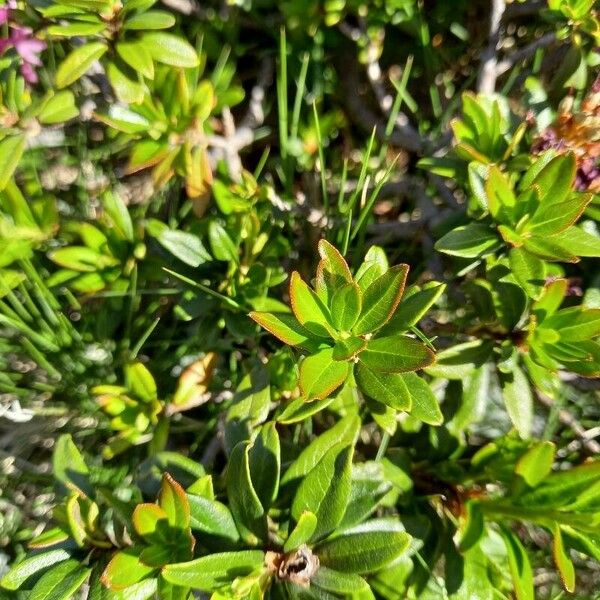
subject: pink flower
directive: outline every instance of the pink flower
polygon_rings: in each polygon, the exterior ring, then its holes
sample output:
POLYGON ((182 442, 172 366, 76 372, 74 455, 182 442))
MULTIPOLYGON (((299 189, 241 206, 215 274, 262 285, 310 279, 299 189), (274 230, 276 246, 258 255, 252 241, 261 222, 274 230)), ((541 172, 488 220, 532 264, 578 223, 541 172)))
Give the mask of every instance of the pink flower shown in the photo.
POLYGON ((0 25, 7 23, 10 15, 10 10, 17 8, 16 0, 8 0, 8 2, 0 7, 0 25))
POLYGON ((25 27, 13 26, 7 39, 0 40, 0 54, 4 53, 8 48, 13 47, 22 60, 21 72, 26 81, 30 83, 36 83, 38 80, 37 74, 34 68, 42 65, 42 61, 38 55, 46 48, 46 43, 34 37, 30 28, 25 27))

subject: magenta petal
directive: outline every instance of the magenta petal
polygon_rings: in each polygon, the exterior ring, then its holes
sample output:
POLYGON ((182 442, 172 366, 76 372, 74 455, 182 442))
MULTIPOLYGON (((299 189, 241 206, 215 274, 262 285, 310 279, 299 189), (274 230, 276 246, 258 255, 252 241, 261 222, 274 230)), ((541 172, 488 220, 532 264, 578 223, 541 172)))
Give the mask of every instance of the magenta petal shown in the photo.
POLYGON ((28 83, 33 84, 37 83, 38 79, 37 74, 31 65, 25 62, 21 66, 20 70, 23 77, 28 83))
POLYGON ((4 6, 0 7, 0 25, 4 24, 4 23, 8 22, 9 17, 10 13, 10 8, 7 6, 4 6))
POLYGON ((33 39, 22 40, 14 42, 15 49, 25 62, 27 62, 40 67, 43 63, 37 55, 47 47, 44 41, 33 39))

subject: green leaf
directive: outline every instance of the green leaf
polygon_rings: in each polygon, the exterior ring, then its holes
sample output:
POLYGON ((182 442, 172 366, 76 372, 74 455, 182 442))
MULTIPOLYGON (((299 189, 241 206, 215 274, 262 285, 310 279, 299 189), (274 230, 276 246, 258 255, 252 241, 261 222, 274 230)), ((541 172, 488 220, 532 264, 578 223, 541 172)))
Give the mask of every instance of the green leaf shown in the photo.
POLYGON ((535 600, 533 585, 533 575, 527 554, 517 536, 513 534, 506 528, 502 528, 501 532, 508 555, 508 562, 517 600, 535 600))
POLYGON ((511 421, 517 430, 520 436, 525 439, 530 436, 533 419, 533 399, 530 385, 524 372, 518 367, 514 365, 510 373, 499 373, 503 396, 506 408, 511 421))
POLYGON ((391 268, 385 273, 373 281, 365 291, 363 295, 362 311, 353 329, 353 333, 360 335, 373 332, 384 325, 392 316, 396 309, 402 296, 407 275, 409 269, 408 265, 401 264, 391 268))
POLYGON ((309 511, 303 511, 300 515, 294 528, 288 537, 283 548, 284 552, 290 552, 309 541, 313 535, 317 525, 317 516, 313 513, 309 511))
POLYGON ((566 470, 550 473, 536 488, 518 497, 518 505, 539 508, 549 507, 553 509, 569 505, 572 501, 577 501, 584 492, 594 486, 600 479, 600 461, 592 461, 566 470))
POLYGON ((555 313, 562 303, 567 291, 568 283, 567 279, 556 279, 546 285, 539 299, 532 305, 532 311, 540 323, 544 321, 549 316, 555 313))
POLYGON ((116 96, 119 101, 128 104, 140 104, 143 102, 146 90, 145 85, 127 76, 113 61, 107 65, 106 72, 107 77, 113 89, 116 96))
POLYGON ((124 369, 125 373, 126 386, 135 397, 146 402, 151 402, 157 399, 157 389, 155 380, 149 370, 140 362, 137 362, 126 365, 124 369))
POLYGON ((402 373, 401 375, 411 395, 411 415, 421 421, 428 424, 437 426, 443 423, 443 416, 436 398, 426 381, 414 373, 402 373))
POLYGON ((359 576, 349 573, 344 573, 325 567, 320 567, 315 575, 311 579, 311 584, 330 592, 345 595, 353 595, 371 591, 366 581, 359 576))
POLYGON ((412 404, 412 397, 401 374, 392 374, 384 373, 371 369, 363 363, 359 362, 355 371, 356 381, 362 392, 381 403, 385 404, 398 411, 410 411, 412 404))
POLYGON ((411 537, 399 527, 399 523, 391 523, 385 520, 373 520, 346 532, 339 537, 318 546, 315 551, 322 565, 344 573, 354 573, 363 574, 379 570, 400 556, 407 550, 411 537))
POLYGON ((435 249, 443 253, 464 258, 480 258, 491 254, 501 246, 500 239, 493 229, 485 225, 477 223, 470 223, 470 224, 458 227, 445 235, 435 244, 435 249))
POLYGON ((154 33, 146 33, 141 38, 141 42, 145 47, 155 61, 176 67, 190 68, 198 66, 199 60, 195 49, 184 39, 175 35, 160 32, 154 33))
POLYGON ((40 122, 47 125, 61 123, 69 120, 79 115, 79 111, 75 103, 75 98, 73 94, 70 90, 64 90, 54 94, 45 104, 38 117, 40 122))
POLYGON ((241 441, 232 451, 227 470, 227 477, 226 481, 230 508, 239 531, 243 539, 250 545, 256 545, 259 540, 266 540, 267 534, 267 524, 265 511, 252 482, 249 461, 249 455, 250 443, 241 441))
POLYGON ((480 367, 487 362, 491 354, 493 347, 493 343, 488 340, 477 340, 453 346, 437 353, 435 363, 427 368, 426 372, 435 377, 451 379, 462 379, 467 376, 475 369, 480 367))
POLYGON ((65 25, 57 25, 49 26, 46 30, 47 33, 52 36, 70 37, 91 36, 102 32, 106 29, 106 25, 103 23, 96 23, 92 22, 88 23, 80 23, 75 22, 65 25))
POLYGON ((143 548, 132 546, 124 550, 121 550, 115 553, 103 572, 101 579, 102 583, 111 590, 122 590, 130 586, 139 582, 150 575, 154 571, 154 567, 147 566, 140 561, 140 554, 143 548))
POLYGON ((239 540, 239 535, 232 515, 228 507, 221 503, 215 500, 211 500, 197 495, 188 495, 188 499, 190 506, 190 512, 191 518, 190 525, 193 530, 226 539, 235 542, 239 540))
POLYGON ((332 427, 313 440, 306 448, 304 448, 296 460, 292 463, 283 476, 281 483, 283 485, 304 477, 312 470, 326 453, 338 443, 343 443, 353 445, 356 441, 359 431, 361 423, 359 418, 352 415, 348 415, 341 419, 332 427))
POLYGON ((436 282, 432 282, 425 287, 421 288, 413 286, 407 290, 400 304, 392 317, 386 325, 379 331, 379 335, 386 336, 407 331, 412 326, 416 326, 431 307, 439 298, 446 288, 446 284, 441 284, 436 282))
POLYGON ((377 246, 371 246, 368 251, 363 262, 356 273, 355 279, 360 288, 363 292, 378 278, 388 271, 389 265, 386 255, 383 249, 377 246))
POLYGON ((55 445, 53 456, 53 473, 55 480, 65 485, 69 490, 78 490, 87 495, 93 498, 94 492, 93 487, 89 480, 89 470, 81 454, 75 445, 70 434, 63 434, 58 439, 55 445))
POLYGON ((271 403, 271 395, 268 370, 262 367, 257 367, 243 377, 235 393, 226 417, 225 432, 225 446, 229 453, 238 442, 249 440, 252 429, 265 421, 268 415, 271 403))
POLYGON ((120 42, 116 43, 115 47, 118 54, 124 62, 137 72, 149 79, 154 79, 154 64, 151 55, 143 44, 137 40, 130 42, 120 42))
POLYGON ((331 316, 328 310, 313 290, 303 281, 298 272, 293 272, 291 278, 289 292, 293 312, 299 322, 314 335, 328 338, 332 336, 331 316))
POLYGON ((539 201, 540 207, 547 207, 551 205, 560 204, 566 201, 571 194, 572 186, 575 177, 576 163, 574 154, 569 152, 565 154, 560 154, 548 162, 535 178, 531 184, 539 190, 539 201))
POLYGON ((562 203, 547 205, 541 205, 527 224, 527 230, 532 231, 536 236, 551 235, 556 234, 564 231, 575 223, 581 216, 593 198, 593 194, 574 194, 572 198, 562 203))
POLYGON ((360 337, 350 337, 348 338, 338 340, 334 346, 333 355, 334 360, 339 360, 339 361, 352 359, 366 348, 367 344, 366 340, 360 337))
POLYGON ((73 50, 62 62, 59 66, 56 72, 55 80, 57 88, 63 88, 68 86, 73 83, 86 73, 94 62, 104 55, 108 48, 103 42, 90 42, 73 50))
POLYGON ((182 529, 186 529, 190 527, 190 509, 188 500, 184 490, 167 472, 163 476, 158 501, 159 506, 164 510, 167 516, 170 526, 182 529))
POLYGON ((160 245, 177 258, 189 266, 196 267, 213 259, 202 243, 199 237, 194 234, 177 230, 168 229, 162 222, 156 227, 157 222, 153 220, 149 225, 149 234, 156 238, 160 245))
POLYGON ((53 550, 31 556, 12 566, 4 575, 0 581, 0 586, 8 590, 16 590, 20 588, 22 584, 32 576, 56 564, 71 558, 69 552, 62 550, 53 550))
POLYGON ((69 246, 52 251, 48 253, 48 257, 54 262, 59 265, 66 268, 81 272, 94 272, 108 267, 117 265, 119 263, 118 259, 98 252, 85 246, 69 246))
POLYGON ((22 134, 9 136, 0 141, 0 190, 3 190, 7 185, 17 167, 26 147, 26 137, 22 134))
POLYGON ((370 461, 363 463, 353 464, 352 471, 352 486, 349 501, 343 518, 337 529, 344 530, 362 522, 377 509, 382 500, 392 487, 391 482, 386 477, 383 463, 378 461, 370 461))
POLYGON ((457 437, 462 436, 467 428, 473 423, 476 423, 483 417, 490 394, 490 370, 487 364, 473 371, 471 375, 465 378, 463 385, 463 389, 462 400, 458 408, 447 425, 448 430, 457 437))
MULTIPOLYGON (((310 402, 306 402, 304 398, 300 397, 293 400, 286 405, 284 409, 276 418, 277 422, 286 425, 298 423, 316 414, 334 402, 338 396, 331 396, 322 400, 317 400, 310 402)), ((339 394, 343 394, 343 387, 339 394)))
POLYGON ((260 551, 240 551, 238 552, 228 552, 213 554, 188 562, 168 565, 161 570, 162 577, 172 584, 178 585, 208 592, 216 591, 225 586, 232 583, 236 577, 242 577, 260 568, 264 561, 264 553, 260 551))
POLYGON ((551 239, 553 243, 561 248, 565 248, 568 252, 580 257, 600 257, 600 237, 585 230, 579 227, 574 226, 563 232, 553 235, 551 239))
POLYGON ((333 355, 333 348, 326 348, 313 355, 304 358, 300 365, 300 371, 299 384, 302 395, 308 401, 317 399, 321 400, 332 394, 337 388, 341 386, 350 374, 351 366, 349 362, 339 361, 334 360, 333 355))
POLYGON ((551 472, 556 450, 554 443, 548 441, 544 441, 536 444, 525 453, 518 461, 515 467, 515 474, 521 477, 524 482, 530 487, 535 487, 551 472))
POLYGON ((542 260, 526 251, 522 248, 512 248, 509 252, 509 258, 511 271, 517 282, 524 290, 529 297, 535 299, 539 297, 545 284, 546 266, 542 260))
POLYGON ((133 226, 129 212, 126 205, 118 194, 108 191, 102 195, 102 205, 106 214, 109 216, 112 226, 117 231, 120 238, 130 242, 134 242, 133 226))
POLYGON ((366 348, 359 354, 359 361, 371 369, 387 373, 396 373, 419 370, 432 364, 435 358, 434 353, 420 341, 401 335, 388 337, 376 338, 369 341, 366 348))
POLYGON ((167 513, 157 504, 144 503, 136 506, 132 515, 132 523, 137 534, 143 537, 150 536, 156 532, 159 522, 163 520, 166 525, 168 518, 167 513))
POLYGON ((485 526, 483 512, 479 504, 475 501, 466 501, 464 506, 464 510, 459 520, 459 528, 457 532, 459 537, 459 541, 458 546, 460 551, 464 553, 478 544, 485 532, 485 526))
POLYGON ((567 591, 571 593, 575 592, 575 569, 567 551, 564 546, 563 538, 560 525, 555 522, 553 536, 553 554, 555 563, 558 569, 564 586, 567 591))
POLYGON ((297 321, 295 317, 290 314, 282 313, 278 313, 258 312, 250 312, 249 316, 258 324, 280 340, 286 344, 293 346, 300 346, 315 349, 319 343, 313 335, 297 321))
POLYGON ((351 466, 354 447, 340 443, 330 448, 323 457, 305 477, 299 485, 292 504, 291 513, 297 523, 303 513, 307 511, 314 513, 317 518, 317 525, 310 539, 315 540, 322 538, 333 531, 343 518, 349 499, 351 488, 351 466))
POLYGON ((362 294, 358 285, 354 283, 345 283, 335 291, 331 300, 331 317, 334 327, 339 331, 350 331, 356 322, 360 314, 362 306, 362 294))
POLYGON ((600 309, 587 309, 579 307, 573 307, 560 310, 552 315, 547 317, 543 322, 543 328, 554 330, 559 332, 561 342, 579 342, 588 340, 600 335, 600 309))
POLYGON ((79 561, 75 560, 67 560, 59 564, 44 574, 38 581, 28 596, 29 600, 68 600, 72 598, 85 581, 92 569, 82 567, 79 561))
POLYGON ((488 171, 488 176, 485 185, 485 191, 488 202, 488 208, 492 216, 497 218, 501 221, 510 223, 513 211, 516 204, 516 198, 514 193, 506 176, 493 164, 488 171))
POLYGON ((337 289, 348 283, 352 283, 352 277, 348 266, 344 258, 335 247, 325 240, 320 240, 318 248, 321 259, 318 264, 315 281, 315 289, 318 296, 325 305, 330 305, 333 296, 337 289))
POLYGON ((280 442, 275 423, 271 422, 262 426, 249 449, 249 467, 252 484, 263 507, 267 511, 277 496, 279 485, 281 459, 280 442))
POLYGON ((175 18, 172 14, 165 11, 155 10, 150 10, 148 11, 136 14, 126 19, 123 25, 123 30, 154 30, 167 29, 173 26, 176 22, 175 18))
POLYGON ((216 259, 221 261, 230 262, 236 264, 239 262, 238 249, 224 228, 217 221, 211 221, 208 230, 208 235, 211 249, 216 259))
POLYGON ((352 282, 352 277, 348 266, 344 258, 338 250, 331 244, 324 239, 321 239, 318 244, 318 251, 321 258, 321 264, 320 268, 338 276, 348 282, 352 282))

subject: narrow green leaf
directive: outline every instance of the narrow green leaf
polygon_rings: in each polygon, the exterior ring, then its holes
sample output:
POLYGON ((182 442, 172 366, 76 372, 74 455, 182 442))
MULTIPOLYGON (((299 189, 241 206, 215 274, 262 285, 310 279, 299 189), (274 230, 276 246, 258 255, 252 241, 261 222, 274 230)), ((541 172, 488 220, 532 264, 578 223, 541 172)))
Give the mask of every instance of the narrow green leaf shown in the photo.
POLYGON ((293 272, 291 278, 289 292, 293 312, 299 322, 313 334, 323 337, 331 337, 333 332, 331 316, 328 310, 313 290, 305 283, 297 272, 293 272))
POLYGON ((145 47, 155 61, 176 67, 190 68, 198 66, 199 60, 196 51, 187 41, 180 37, 175 35, 161 32, 153 32, 151 33, 145 33, 141 38, 141 42, 145 47))
POLYGON ((47 572, 38 580, 28 596, 29 600, 68 600, 74 597, 75 592, 83 585, 92 569, 82 567, 78 560, 68 560, 60 563, 47 572))
POLYGON ((140 561, 140 554, 144 548, 132 546, 124 550, 121 550, 115 553, 103 572, 101 579, 102 583, 111 590, 122 590, 130 586, 139 582, 148 576, 154 571, 154 567, 147 566, 140 561))
POLYGON ((122 28, 125 30, 154 30, 167 29, 173 26, 176 21, 174 16, 169 12, 158 10, 148 10, 148 11, 136 14, 130 17, 126 18, 122 28))
POLYGON ((152 375, 145 365, 139 362, 135 362, 125 366, 125 378, 127 387, 135 397, 146 402, 151 402, 157 399, 157 390, 156 383, 152 375))
POLYGON ((509 252, 509 258, 511 271, 517 282, 524 290, 529 297, 534 299, 539 297, 545 284, 546 266, 542 260, 526 251, 522 248, 512 248, 509 252))
POLYGON ((0 141, 0 190, 3 190, 7 185, 17 167, 26 147, 26 139, 25 135, 20 134, 9 136, 0 141))
POLYGON ((159 506, 164 510, 167 516, 170 526, 182 529, 186 529, 190 527, 190 509, 188 500, 184 490, 167 472, 163 476, 158 501, 159 506))
POLYGON ((373 332, 384 325, 392 316, 396 309, 402 296, 407 275, 409 269, 408 265, 401 264, 393 267, 370 284, 363 295, 362 311, 353 329, 353 333, 360 335, 373 332))
POLYGON ((515 474, 521 477, 529 487, 535 487, 551 472, 556 450, 554 443, 548 441, 544 441, 536 444, 531 448, 520 458, 515 467, 515 474))
POLYGON ((431 307, 439 298, 447 286, 436 282, 431 282, 426 287, 420 288, 412 286, 408 289, 394 314, 387 324, 379 331, 379 335, 386 336, 404 332, 408 330, 419 322, 431 307))
POLYGON ((317 437, 305 448, 302 451, 298 457, 289 467, 282 478, 282 485, 304 477, 310 472, 327 452, 329 450, 338 443, 344 443, 348 445, 354 445, 358 435, 361 423, 359 418, 352 415, 348 415, 341 419, 332 427, 317 437))
POLYGON ((334 327, 339 331, 350 331, 356 322, 360 314, 362 306, 362 293, 358 285, 352 282, 344 284, 335 291, 331 300, 331 317, 334 327))
POLYGON ((402 373, 401 375, 411 395, 411 415, 425 423, 436 426, 443 423, 443 416, 436 398, 426 381, 415 373, 402 373))
POLYGON ((143 44, 137 40, 130 42, 117 42, 115 47, 118 54, 124 62, 137 72, 149 79, 154 79, 154 64, 151 55, 143 44))
POLYGON ((293 500, 291 514, 297 522, 305 511, 313 512, 317 518, 317 525, 310 539, 317 540, 332 532, 343 518, 349 499, 351 488, 351 467, 353 451, 353 447, 340 443, 330 448, 323 457, 305 477, 300 484, 293 500))
POLYGON ((379 521, 375 520, 364 524, 353 529, 330 541, 325 542, 316 548, 316 552, 322 565, 341 572, 362 574, 379 570, 400 556, 407 550, 411 537, 396 526, 390 527, 385 520, 379 521))
POLYGON ((241 441, 232 451, 227 470, 227 488, 231 511, 241 536, 248 544, 255 545, 261 540, 265 540, 267 535, 267 527, 266 514, 252 482, 249 463, 249 453, 250 443, 241 441))
POLYGON ((533 574, 530 563, 525 550, 518 538, 507 529, 503 528, 501 532, 507 549, 509 566, 517 600, 535 600, 533 580, 533 574))
POLYGON ((420 341, 401 335, 388 337, 376 338, 369 341, 366 348, 359 354, 359 360, 370 369, 387 373, 396 373, 419 370, 432 364, 435 358, 434 353, 420 341))
POLYGON ((539 191, 539 200, 542 207, 553 204, 558 204, 566 201, 571 192, 576 170, 576 163, 574 154, 569 152, 565 154, 559 154, 547 163, 535 178, 532 183, 539 191))
POLYGON ((315 514, 309 511, 303 511, 300 515, 294 528, 288 537, 283 548, 284 552, 290 552, 296 549, 310 540, 317 526, 317 518, 315 514))
POLYGON ((240 538, 232 515, 228 507, 218 501, 209 499, 198 495, 188 494, 188 499, 190 506, 190 514, 191 518, 190 525, 193 530, 218 537, 235 542, 240 538))
POLYGON ((511 373, 499 373, 503 396, 506 408, 509 416, 513 424, 521 437, 526 439, 530 436, 533 419, 533 399, 530 385, 525 374, 520 368, 515 365, 512 369, 511 373))
POLYGON ((194 589, 209 592, 217 591, 225 586, 230 585, 236 577, 242 577, 260 568, 264 561, 264 553, 260 551, 240 551, 238 552, 228 552, 213 554, 187 562, 168 565, 162 569, 161 574, 170 583, 184 587, 190 587, 194 589))
POLYGON ((301 325, 293 315, 284 313, 272 313, 255 311, 248 314, 253 320, 280 340, 286 344, 293 346, 302 346, 316 349, 318 342, 314 336, 304 327, 301 325))
POLYGON ((249 467, 252 484, 263 507, 267 511, 277 496, 279 486, 281 459, 280 442, 275 423, 271 422, 262 426, 249 449, 249 467))
POLYGON ((101 42, 90 42, 73 50, 63 61, 59 66, 56 72, 55 81, 58 88, 63 88, 68 86, 77 80, 86 73, 93 63, 106 53, 108 46, 101 42))
POLYGON ((435 249, 443 253, 464 258, 481 258, 492 253, 500 247, 500 240, 497 234, 489 227, 485 225, 477 223, 470 223, 470 224, 458 227, 445 235, 435 244, 435 249))
POLYGON ((395 410, 402 411, 410 411, 412 404, 412 397, 401 374, 391 373, 393 374, 384 373, 371 369, 363 363, 359 362, 355 371, 356 382, 360 388, 365 394, 378 401, 389 406, 395 410))
POLYGON ((62 550, 53 550, 31 556, 12 566, 4 575, 0 581, 0 585, 5 589, 13 591, 19 589, 20 586, 32 576, 56 564, 71 558, 69 552, 62 550))

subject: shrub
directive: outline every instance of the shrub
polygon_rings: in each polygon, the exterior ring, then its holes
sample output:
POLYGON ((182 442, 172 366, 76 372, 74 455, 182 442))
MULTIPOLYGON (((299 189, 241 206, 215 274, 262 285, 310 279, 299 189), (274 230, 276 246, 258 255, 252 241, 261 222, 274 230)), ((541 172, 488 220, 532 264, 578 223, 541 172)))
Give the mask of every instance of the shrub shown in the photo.
POLYGON ((168 599, 259 600, 545 598, 598 598, 600 476, 597 379, 600 373, 599 210, 600 29, 594 0, 420 2, 415 0, 198 3, 194 0, 8 0, 0 10, 0 598, 119 600, 168 599))

